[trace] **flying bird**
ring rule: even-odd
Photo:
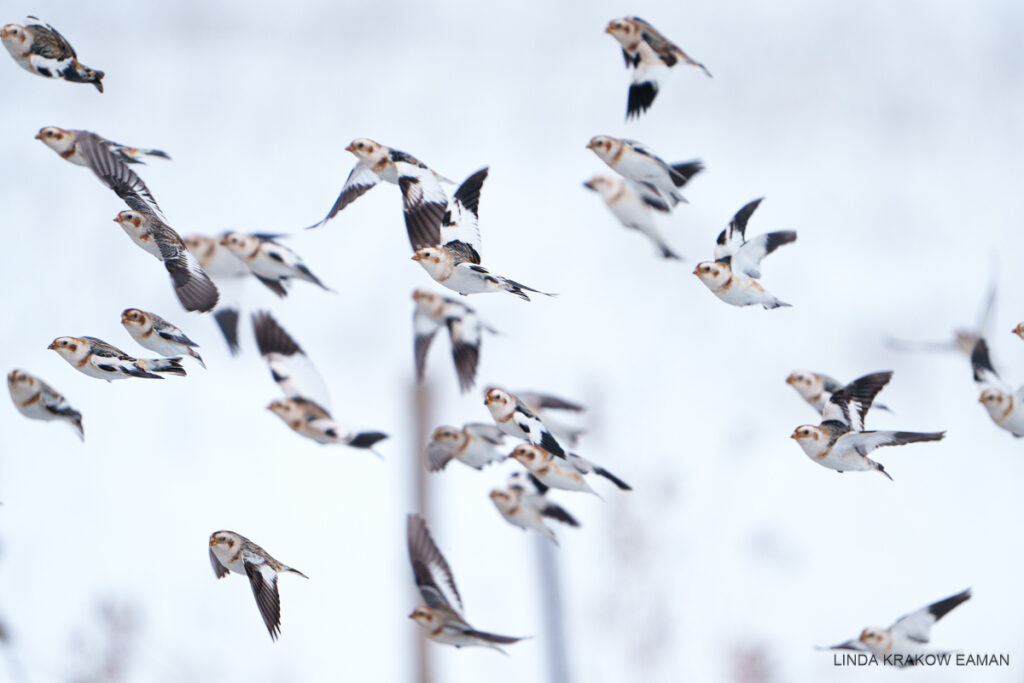
[[[653,202],[649,200],[650,195],[645,196],[632,181],[603,175],[596,175],[584,183],[585,187],[598,193],[608,208],[623,226],[640,232],[652,242],[662,257],[668,259],[681,260],[680,256],[669,247],[655,224],[653,211],[658,209],[660,198]]]
[[[418,380],[422,382],[424,376],[428,350],[435,335],[442,326],[447,329],[451,345],[453,361],[461,390],[465,392],[473,386],[480,354],[481,339],[485,330],[493,334],[498,332],[482,322],[473,309],[453,299],[441,296],[423,289],[413,291],[415,306],[413,319],[414,337],[414,355]]]
[[[629,491],[633,488],[609,471],[573,453],[569,453],[565,457],[557,456],[544,448],[531,444],[520,444],[508,456],[523,465],[532,476],[546,487],[565,490],[588,492],[600,496],[594,491],[583,475],[594,473],[607,479],[613,483],[621,490]]]
[[[129,210],[120,212],[114,219],[134,243],[163,263],[170,277],[178,299],[186,310],[206,312],[214,309],[219,299],[219,291],[196,257],[189,250],[183,239],[154,212]]]
[[[641,142],[604,135],[598,135],[590,139],[587,147],[611,168],[625,178],[633,182],[635,187],[639,189],[642,199],[655,209],[667,212],[680,203],[688,203],[679,191],[690,179],[704,168],[699,160],[670,164],[666,163],[652,150]]]
[[[70,425],[81,440],[84,441],[84,433],[81,413],[73,408],[62,395],[42,380],[23,370],[15,369],[7,375],[8,386],[12,401],[20,413],[28,418],[47,421],[58,420],[63,421]]]
[[[843,388],[844,384],[823,373],[818,373],[808,370],[801,369],[793,371],[785,381],[796,390],[804,400],[820,414],[832,394]],[[891,411],[888,407],[882,404],[876,403],[872,407],[879,410]]]
[[[433,245],[419,248],[411,259],[419,263],[433,279],[447,288],[464,295],[505,291],[529,301],[528,292],[554,296],[500,276],[494,275],[480,264],[481,243],[478,222],[479,197],[483,182],[489,171],[485,168],[478,171],[465,180],[448,203],[440,224],[440,235]],[[441,189],[436,179],[426,178],[416,185],[403,184],[402,189],[407,211],[418,212]]]
[[[122,312],[121,323],[136,342],[145,348],[163,356],[188,355],[192,357],[205,369],[205,364],[201,357],[194,349],[199,345],[190,339],[178,328],[156,314],[129,307]]]
[[[864,628],[857,640],[850,640],[824,649],[867,651],[877,658],[881,658],[884,664],[900,667],[915,665],[916,656],[931,653],[922,648],[930,641],[932,627],[949,612],[972,597],[970,588],[960,593],[935,602],[916,611],[905,615],[896,620],[889,628],[877,627]]]
[[[268,312],[259,312],[253,315],[253,324],[257,345],[272,374],[286,398],[272,401],[267,408],[285,422],[293,431],[320,444],[340,444],[355,448],[368,450],[379,456],[373,449],[374,445],[388,436],[384,433],[372,431],[345,431],[338,425],[325,406],[329,406],[327,391],[322,379],[309,359],[298,345]]]
[[[660,82],[676,64],[681,63],[698,67],[710,78],[710,73],[704,65],[688,56],[683,50],[666,38],[652,26],[638,17],[626,17],[613,20],[606,26],[606,32],[614,37],[620,44],[627,69],[631,70],[631,84],[629,90],[627,108],[627,118],[638,117],[650,108],[660,88]]]
[[[129,166],[124,146],[104,138],[93,132],[80,130],[67,130],[53,126],[41,128],[35,137],[72,164],[88,167],[102,182],[135,211],[163,216],[162,211],[146,184]]]
[[[553,530],[545,524],[545,519],[553,519],[574,527],[580,527],[579,522],[563,508],[547,499],[544,491],[538,489],[535,483],[521,472],[517,472],[510,476],[507,487],[490,491],[489,497],[504,519],[511,524],[526,530],[533,530],[547,537],[557,546],[558,542]],[[546,492],[547,487],[541,485]]]
[[[502,460],[506,457],[497,448],[503,444],[505,435],[500,429],[492,425],[477,423],[465,424],[462,429],[446,425],[437,427],[432,434],[425,450],[426,467],[428,471],[434,472],[443,470],[451,460],[457,460],[468,466],[478,470],[493,462]]]
[[[850,471],[878,471],[892,481],[892,478],[881,464],[867,457],[868,453],[880,447],[904,445],[917,442],[941,440],[946,432],[925,433],[901,431],[864,431],[865,417],[876,395],[890,381],[893,372],[887,371],[869,374],[855,380],[830,396],[823,410],[821,425],[804,425],[796,428],[791,436],[813,462],[839,472]]]
[[[1002,382],[991,363],[987,344],[984,338],[978,338],[971,356],[974,379],[981,393],[978,399],[984,406],[995,424],[1019,438],[1024,436],[1024,386],[1013,392]]]
[[[400,185],[404,194],[408,192],[421,197],[422,201],[411,211],[407,204],[405,211],[405,222],[410,243],[414,251],[424,247],[436,245],[440,238],[439,228],[448,198],[440,189],[439,182],[451,183],[411,155],[385,146],[364,137],[352,141],[345,149],[359,160],[348,176],[338,197],[326,217],[308,229],[316,228],[325,224],[351,203],[382,181]]]
[[[433,540],[423,517],[417,514],[410,514],[407,519],[407,536],[409,556],[416,584],[426,605],[415,608],[409,616],[424,630],[427,637],[436,642],[453,645],[457,648],[468,646],[488,647],[507,654],[500,646],[516,643],[523,638],[499,635],[474,629],[462,616],[463,606],[450,567]]]
[[[61,79],[70,82],[93,84],[99,92],[103,92],[102,80],[105,75],[103,71],[91,69],[79,62],[75,51],[69,42],[51,25],[43,25],[37,17],[29,16],[25,25],[7,24],[0,31],[0,40],[11,55],[20,66],[31,73],[45,77]]]
[[[280,634],[280,601],[277,585],[278,575],[285,572],[293,573],[308,579],[305,574],[276,560],[264,549],[243,536],[231,531],[222,530],[211,534],[209,542],[209,555],[211,564],[217,578],[223,578],[231,571],[248,577],[258,608],[272,640],[276,641]]]
[[[779,247],[796,241],[797,233],[793,231],[780,231],[763,234],[748,241],[745,237],[746,224],[751,215],[762,200],[758,199],[748,203],[737,212],[727,228],[722,231],[717,238],[713,261],[699,263],[693,272],[716,297],[734,306],[762,305],[766,309],[790,306],[765,290],[757,281],[761,277],[760,264],[763,259]]]
[[[488,387],[484,393],[484,402],[497,426],[505,433],[518,439],[522,439],[541,447],[559,457],[566,458],[566,452],[552,433],[537,414],[527,406],[525,402],[508,391],[498,387]]]
[[[254,276],[272,291],[280,297],[288,296],[286,286],[294,279],[308,281],[327,291],[333,291],[322,283],[312,272],[297,253],[274,240],[272,236],[259,234],[248,234],[233,232],[222,236],[221,245],[225,247],[246,265]]]
[[[185,369],[181,366],[180,357],[153,359],[137,359],[98,338],[87,337],[58,337],[47,348],[53,350],[78,371],[88,376],[109,381],[133,377],[163,379],[159,373],[164,373],[183,376],[187,375]]]

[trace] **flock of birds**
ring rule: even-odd
[[[213,313],[232,353],[238,353],[239,307],[225,292],[252,276],[281,298],[297,280],[331,291],[278,235],[234,233],[181,237],[170,225],[151,191],[133,168],[148,158],[170,159],[164,151],[125,146],[89,131],[43,127],[35,137],[67,161],[87,168],[129,207],[114,218],[132,241],[163,264],[185,311]],[[436,427],[424,450],[425,468],[436,473],[455,460],[476,469],[510,457],[524,467],[489,496],[506,521],[558,542],[546,519],[578,527],[576,518],[546,496],[550,489],[594,493],[592,474],[627,492],[631,487],[608,470],[570,451],[582,431],[560,422],[555,413],[579,413],[584,407],[551,395],[487,387],[483,397],[494,423]],[[507,291],[529,302],[531,295],[555,296],[490,271],[482,265],[478,202],[489,169],[476,170],[449,195],[443,186],[455,184],[410,155],[362,137],[345,148],[358,159],[326,217],[311,228],[321,227],[381,181],[399,186],[413,258],[435,282],[460,295]],[[846,384],[819,373],[798,369],[786,379],[821,416],[820,424],[798,426],[791,436],[813,462],[836,471],[876,471],[892,479],[882,464],[868,457],[876,448],[942,440],[944,432],[866,430],[865,419],[877,396],[894,373],[875,371]],[[618,176],[593,176],[584,186],[598,193],[620,223],[647,236],[664,258],[679,259],[656,228],[652,217],[687,201],[679,191],[705,167],[699,160],[670,164],[641,142],[599,134],[586,145]],[[339,444],[372,452],[387,435],[379,431],[342,428],[331,415],[326,387],[300,346],[267,311],[251,316],[257,345],[283,395],[267,407],[298,434],[322,444]],[[122,313],[122,324],[137,344],[160,357],[139,359],[96,337],[58,337],[48,346],[79,372],[103,380],[185,376],[184,355],[206,368],[195,343],[180,328],[153,313],[130,307]],[[467,623],[451,569],[435,543],[422,515],[410,514],[407,521],[407,545],[415,579],[424,603],[409,615],[431,639],[458,647],[472,645],[499,649],[521,639],[477,630]],[[795,231],[770,232],[748,239],[745,230],[761,199],[743,205],[717,237],[712,260],[699,263],[693,272],[716,297],[734,306],[760,305],[767,309],[789,306],[761,286],[761,261],[779,247],[796,242]],[[422,381],[431,342],[441,328],[447,329],[458,386],[463,393],[474,387],[484,333],[495,333],[465,302],[419,288],[413,293],[414,364]],[[642,19],[628,17],[611,21],[605,31],[618,41],[631,76],[626,119],[638,117],[650,108],[668,72],[681,63],[709,71]],[[263,621],[274,640],[280,633],[279,573],[305,574],[274,559],[267,551],[238,533],[223,530],[209,536],[209,558],[218,579],[232,572],[247,576]],[[0,32],[1,41],[20,66],[37,75],[95,86],[102,94],[104,72],[83,66],[70,44],[56,29],[32,17],[23,25],[7,24]],[[971,596],[969,589],[900,618],[889,628],[872,627],[833,648],[862,650],[901,666],[914,663],[935,622]],[[995,423],[1017,437],[1024,436],[1024,388],[1011,393],[993,369],[984,337],[973,333],[958,345],[969,352],[982,403]],[[29,419],[66,421],[84,441],[83,417],[57,390],[25,370],[14,370],[7,377],[15,407]],[[508,437],[519,442],[509,454],[504,444]],[[1024,338],[1024,322],[1013,331]]]

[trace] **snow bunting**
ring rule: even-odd
[[[153,359],[138,359],[99,339],[88,337],[58,337],[47,348],[54,350],[74,368],[88,376],[109,381],[134,377],[163,379],[158,373],[167,373],[182,376],[186,375],[185,369],[181,366],[180,357]]]
[[[562,507],[547,500],[545,494],[537,490],[520,471],[510,477],[509,484],[505,489],[491,489],[489,496],[503,518],[508,522],[525,530],[533,530],[547,537],[557,546],[558,544],[554,531],[544,523],[544,518],[554,519],[574,527],[580,527],[579,522]]]
[[[609,480],[622,490],[633,490],[630,486],[607,470],[592,463],[575,454],[569,454],[565,457],[557,457],[546,449],[530,444],[520,444],[510,453],[509,457],[516,460],[526,468],[529,473],[545,486],[551,488],[592,493],[600,497],[583,476],[592,472]]]
[[[480,264],[480,236],[478,224],[479,194],[489,169],[484,168],[470,176],[457,190],[448,204],[440,225],[440,237],[434,246],[419,248],[411,259],[419,263],[434,280],[446,287],[463,295],[504,291],[514,294],[525,300],[530,301],[527,291],[550,296],[554,295],[536,290],[506,278],[492,274]],[[403,184],[402,188],[407,210],[415,210],[433,195],[424,192],[422,185]]]
[[[443,326],[447,328],[451,344],[453,361],[461,389],[464,393],[473,386],[479,359],[482,335],[484,330],[496,335],[497,331],[483,323],[473,309],[453,299],[441,296],[422,289],[413,291],[413,299],[416,305],[413,318],[414,338],[414,355],[418,381],[423,381],[429,347],[437,331]]]
[[[236,255],[220,244],[220,238],[212,238],[194,233],[183,237],[186,246],[199,260],[200,264],[217,286],[221,296],[213,313],[216,322],[228,345],[231,355],[237,355],[239,350],[238,325],[240,314],[240,306],[238,302],[241,283],[252,274],[250,270]]]
[[[505,433],[518,439],[522,439],[539,446],[559,457],[566,457],[566,452],[538,415],[533,411],[520,399],[506,390],[496,387],[490,387],[485,390],[485,404],[498,427]]]
[[[638,17],[625,17],[613,20],[606,26],[606,33],[610,34],[620,43],[627,68],[632,71],[627,106],[627,119],[639,116],[650,108],[659,90],[659,79],[663,79],[669,70],[680,62],[700,68],[710,78],[710,73],[703,64],[692,59],[681,49],[662,35],[652,26]]]
[[[946,432],[923,433],[900,431],[864,431],[864,420],[876,395],[889,381],[893,373],[889,371],[870,374],[857,379],[833,394],[827,402],[822,413],[822,422],[818,426],[804,425],[797,428],[791,436],[813,462],[839,472],[876,470],[891,480],[892,478],[881,464],[869,459],[866,455],[879,447],[903,445],[916,442],[941,440]]]
[[[758,199],[747,204],[737,212],[727,228],[720,233],[716,241],[715,261],[699,263],[693,272],[718,298],[734,306],[762,305],[766,309],[790,306],[765,290],[757,280],[761,277],[760,264],[763,259],[779,247],[796,241],[797,235],[795,231],[780,231],[763,234],[748,241],[745,237],[746,222],[762,200]]]
[[[885,664],[901,667],[914,665],[918,655],[935,654],[922,648],[930,639],[931,628],[943,617],[955,608],[972,597],[970,588],[960,593],[935,602],[916,611],[900,617],[889,628],[873,627],[864,628],[857,640],[849,640],[825,649],[868,651]]]
[[[451,426],[439,426],[433,432],[425,450],[426,468],[432,472],[443,470],[452,459],[457,460],[475,469],[479,470],[489,463],[503,460],[505,456],[496,449],[502,445],[505,434],[495,426],[478,423],[465,424],[462,429]]]
[[[635,187],[631,181],[602,175],[596,175],[584,183],[585,187],[598,193],[621,224],[628,228],[638,231],[646,236],[655,246],[662,258],[679,260],[681,257],[669,247],[655,225],[652,203],[644,199],[643,195],[633,189]]]
[[[678,192],[696,173],[704,169],[698,160],[670,165],[657,156],[653,151],[642,143],[632,140],[603,135],[597,135],[589,141],[587,148],[591,150],[612,169],[641,188],[645,200],[659,210],[666,210],[688,201]]]
[[[425,632],[426,636],[436,642],[453,645],[457,648],[465,646],[478,646],[492,648],[507,654],[500,646],[516,643],[523,638],[499,635],[474,629],[462,616],[463,606],[450,567],[433,540],[423,517],[417,514],[410,514],[407,519],[407,532],[408,550],[416,584],[426,605],[418,607],[409,615]]]
[[[119,225],[134,243],[163,263],[170,277],[178,299],[187,311],[209,312],[217,305],[219,294],[216,286],[202,267],[199,261],[189,250],[182,238],[156,214],[149,211],[128,210],[120,212],[113,220]]]
[[[280,633],[280,603],[277,585],[278,574],[286,572],[293,573],[308,579],[305,574],[276,560],[265,550],[240,534],[230,531],[223,530],[212,533],[209,540],[209,555],[211,564],[217,578],[223,578],[231,571],[248,577],[260,613],[272,639],[276,641]]]
[[[388,437],[385,433],[371,431],[343,431],[324,406],[329,405],[326,388],[320,376],[301,348],[275,320],[269,313],[259,312],[253,315],[253,326],[258,348],[271,371],[272,376],[287,398],[272,401],[267,408],[284,421],[293,431],[320,444],[339,444],[370,451],[379,456],[372,448],[378,442]]]
[[[844,384],[824,374],[801,369],[793,371],[786,379],[786,383],[793,387],[808,404],[815,408],[820,415],[832,394],[843,388]],[[871,406],[877,410],[885,410],[891,412],[889,408],[882,404],[876,403]]]
[[[123,311],[121,318],[121,323],[137,343],[149,350],[164,356],[170,356],[187,354],[195,359],[204,368],[206,367],[201,357],[195,350],[198,345],[190,339],[178,328],[159,316],[139,309],[130,308]]]
[[[352,141],[345,149],[357,157],[359,161],[349,174],[337,199],[325,218],[309,228],[317,228],[329,221],[343,209],[381,181],[402,185],[403,192],[418,184],[421,188],[426,184],[433,185],[442,182],[451,183],[410,155],[365,138],[360,138]],[[422,247],[436,245],[439,238],[439,225],[448,200],[439,189],[411,211],[406,207],[405,220],[409,239],[414,251]]]
[[[113,191],[134,210],[144,213],[151,212],[162,218],[162,212],[154,197],[142,179],[130,168],[126,159],[125,147],[89,131],[67,130],[52,126],[41,128],[35,137],[71,163],[89,168],[107,187]]]
[[[247,266],[255,277],[280,297],[285,297],[287,293],[286,285],[293,279],[304,280],[315,284],[326,291],[334,291],[327,287],[316,277],[295,252],[266,235],[235,233],[228,233],[221,239],[221,245],[227,248]]]
[[[977,341],[971,356],[974,379],[981,393],[978,401],[984,405],[992,420],[1000,427],[1010,432],[1017,438],[1024,436],[1024,385],[1013,394],[1001,380],[992,365],[986,341],[982,338]]]
[[[7,50],[21,67],[32,73],[45,77],[62,79],[69,82],[90,83],[102,94],[104,72],[86,67],[78,61],[75,51],[68,41],[51,25],[43,25],[38,18],[30,15],[24,26],[16,24],[6,24],[0,31],[0,39]]]
[[[47,421],[56,420],[64,421],[71,426],[82,441],[84,441],[84,433],[81,413],[73,408],[62,395],[40,379],[23,370],[15,369],[8,374],[7,379],[11,399],[20,413],[28,418]]]

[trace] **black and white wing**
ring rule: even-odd
[[[453,361],[459,381],[460,389],[464,392],[472,388],[475,381],[477,367],[479,362],[482,333],[482,324],[473,310],[459,305],[457,312],[453,305],[453,315],[447,315],[445,319],[449,334],[451,344]]]
[[[822,413],[822,421],[835,420],[847,426],[854,432],[860,432],[864,430],[864,423],[865,417],[876,395],[890,380],[892,376],[892,371],[885,371],[866,375],[853,381],[831,396],[824,406]]]
[[[294,340],[276,321],[268,312],[261,311],[252,315],[253,327],[258,348],[269,368],[273,378],[278,384],[286,397],[293,399],[307,399],[324,408],[329,408],[329,401],[327,389],[312,363]]]
[[[162,218],[163,214],[155,199],[143,181],[111,148],[110,142],[92,132],[78,131],[77,146],[87,165],[97,177],[133,209],[145,214],[154,214]]]
[[[260,613],[272,639],[276,640],[280,633],[280,604],[277,586],[277,574],[269,564],[259,558],[250,559],[246,558],[243,563]]]
[[[991,361],[987,344],[984,338],[980,338],[976,343],[971,354],[971,359],[974,381],[978,384],[980,389],[991,388],[996,388],[1002,390],[1004,386],[993,366]]]
[[[836,448],[842,449],[850,448],[863,456],[880,447],[905,445],[918,442],[943,440],[945,432],[934,432],[928,433],[901,431],[853,431],[842,435],[837,441]]]
[[[763,197],[749,202],[736,212],[728,225],[717,237],[714,256],[716,260],[736,253],[745,241],[745,233],[748,221],[763,200]]]
[[[374,186],[380,182],[381,178],[362,162],[358,162],[347,178],[334,204],[326,216],[320,221],[306,229],[312,229],[322,226],[337,215],[341,210],[371,189]]]
[[[451,569],[430,535],[424,518],[418,514],[409,514],[407,520],[407,534],[408,550],[416,584],[427,606],[436,609],[448,609],[459,615],[463,609],[461,598],[458,592]]]
[[[416,307],[414,311],[413,321],[414,341],[414,357],[418,382],[422,382],[424,377],[427,357],[431,344],[442,323],[435,320]]]
[[[627,119],[638,117],[650,108],[659,91],[661,82],[667,75],[668,68],[647,42],[641,42],[633,56],[623,50],[627,66],[631,72],[631,81],[628,93],[627,106]]]
[[[479,227],[479,199],[482,185],[490,170],[486,167],[468,177],[458,188],[449,202],[440,224],[440,244],[457,255],[457,260],[480,265],[481,241]]]
[[[556,456],[566,458],[566,452],[538,416],[531,411],[521,400],[517,400],[512,419],[521,430],[527,434],[527,441],[546,450]]]
[[[894,623],[890,629],[894,637],[899,636],[921,643],[929,643],[931,627],[939,620],[953,609],[969,599],[971,595],[971,590],[967,589],[962,592],[931,604],[912,613],[902,616]]]
[[[779,231],[764,234],[744,243],[732,257],[731,262],[733,270],[742,272],[753,278],[761,277],[760,263],[770,253],[782,246],[796,241],[798,234],[794,231]]]
[[[403,198],[405,222],[409,239],[414,251],[424,247],[441,245],[440,226],[448,204],[448,198],[441,186],[438,176],[431,170],[424,166],[402,161],[396,161],[395,165]]]
[[[149,223],[149,231],[160,251],[162,261],[171,278],[175,292],[184,308],[189,311],[208,312],[215,307],[219,299],[219,290],[202,267],[197,257],[189,251],[181,237],[157,215],[147,208],[141,208]]]

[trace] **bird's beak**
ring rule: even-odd
[[[592,181],[587,181],[583,183],[583,186],[588,189],[594,190],[595,189],[593,184]]]
[[[593,141],[589,141],[586,147],[588,149],[593,149],[594,145]]]
[[[55,350],[56,348],[56,341],[54,341],[46,348],[49,350]]]
[[[354,152],[354,146],[351,142],[345,149],[345,151],[352,152]]]
[[[979,396],[978,402],[980,403],[984,403],[984,399],[983,396]]]
[[[605,33],[611,34],[612,32],[612,28],[611,24],[610,24],[606,26]]]
[[[413,612],[408,615],[408,618],[413,619],[415,615],[415,612]]]
[[[786,383],[791,385],[792,384],[796,381],[796,379],[795,375],[790,374],[792,375],[787,376]]]
[[[700,274],[700,270],[699,266],[693,270],[693,274],[699,276]]]
[[[799,437],[799,435],[796,429],[790,437],[792,439],[798,439]]]
[[[419,261],[423,258],[418,252],[410,258],[415,261]]]
[[[492,403],[493,402],[490,396],[485,396],[485,405],[488,405]]]
[[[216,545],[217,545],[217,541],[215,538],[211,538],[209,542],[209,545],[212,547]]]

